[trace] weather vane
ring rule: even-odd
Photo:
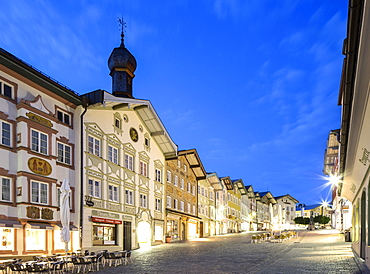
[[[121,30],[121,45],[123,45],[124,41],[124,31],[126,30],[124,30],[126,27],[126,23],[123,19],[123,17],[119,18],[119,17],[116,18],[118,19],[117,22],[119,23]]]

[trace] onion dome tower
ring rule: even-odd
[[[121,43],[119,47],[114,48],[108,60],[108,66],[110,70],[110,75],[112,78],[112,91],[113,95],[118,97],[133,98],[132,91],[132,86],[133,78],[135,77],[134,73],[137,65],[136,60],[132,54],[128,50],[124,45],[124,27],[126,27],[126,23],[122,19],[118,19],[118,21],[121,26]]]

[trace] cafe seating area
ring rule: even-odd
[[[273,234],[275,233],[264,233],[253,235],[252,234],[251,243],[259,243],[268,241],[274,243],[280,243],[286,240],[288,240],[292,238],[293,237],[297,237],[298,235],[296,231],[282,231],[284,232]]]
[[[104,250],[97,252],[90,252],[87,249],[83,252],[75,252],[63,254],[54,254],[50,256],[34,256],[32,260],[24,261],[21,259],[16,258],[12,259],[0,260],[0,273],[18,273],[22,274],[33,273],[47,273],[52,274],[75,273],[83,273],[99,271],[103,268],[115,267],[132,263],[131,256],[131,251],[125,250],[110,252],[108,250]]]

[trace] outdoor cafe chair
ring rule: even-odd
[[[132,263],[131,251],[126,251],[124,258],[124,263],[125,265],[129,263]]]
[[[10,268],[13,274],[13,272],[16,273],[25,273],[27,270],[25,266],[19,263],[11,263],[13,264],[9,264],[9,268]]]
[[[42,265],[35,263],[31,264],[26,264],[26,269],[28,273],[44,273],[49,272],[49,269],[47,265],[45,264]]]
[[[51,265],[50,270],[52,270],[52,273],[55,274],[62,274],[64,272],[64,268],[65,262],[61,261],[55,261],[57,262],[52,262]]]

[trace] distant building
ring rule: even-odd
[[[286,195],[278,196],[274,197],[277,203],[273,206],[273,215],[277,217],[277,220],[275,220],[273,229],[276,230],[291,229],[295,227],[294,219],[296,216],[296,204],[300,202],[291,196],[292,195],[287,194]]]
[[[198,181],[206,179],[206,173],[196,150],[195,149],[179,151],[177,157],[170,158],[166,160],[167,177],[166,182],[166,236],[170,237],[172,241],[182,241],[197,238],[202,234],[201,225],[202,220],[198,215]]]
[[[325,150],[324,161],[324,169],[323,171],[324,175],[328,175],[328,176],[337,174],[338,172],[339,149],[339,134],[340,130],[338,129],[336,130],[331,130],[328,137],[327,141],[327,145]]]

